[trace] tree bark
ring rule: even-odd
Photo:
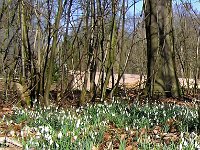
[[[174,40],[172,22],[172,0],[147,0],[145,4],[145,17],[147,45],[147,82],[145,90],[145,93],[149,95],[150,97],[154,96],[158,94],[165,97],[179,97],[181,93],[180,92],[180,88],[178,78],[176,72],[175,60],[174,45]]]
[[[111,1],[112,5],[112,21],[111,21],[109,37],[108,53],[106,56],[106,60],[105,67],[106,73],[105,80],[103,85],[103,89],[100,90],[102,90],[101,95],[101,100],[105,100],[104,99],[106,96],[106,90],[109,84],[110,78],[111,76],[112,78],[112,88],[114,88],[114,75],[113,77],[114,71],[113,73],[115,58],[115,52],[117,39],[116,32],[116,15],[117,1],[115,0],[113,0]],[[113,90],[111,90],[108,94],[111,99],[112,95]]]
[[[52,45],[50,58],[48,68],[47,76],[47,80],[44,96],[44,104],[47,106],[49,106],[50,103],[49,98],[49,94],[50,88],[52,81],[53,65],[53,63],[55,59],[56,49],[58,37],[58,32],[61,18],[63,10],[62,5],[62,0],[59,0],[58,3],[58,10],[57,15],[55,21],[54,29],[53,40]]]

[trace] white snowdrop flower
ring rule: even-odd
[[[35,98],[33,102],[34,103],[36,103],[38,100]]]
[[[39,146],[39,142],[35,142],[35,145],[38,146]]]
[[[198,142],[196,141],[194,141],[194,146],[197,147],[198,146]]]
[[[155,136],[156,139],[159,139],[160,137],[157,133]]]
[[[108,106],[107,105],[109,104],[105,101],[104,100],[104,105]]]
[[[185,140],[184,139],[183,144],[184,146],[188,146],[188,142]]]
[[[53,140],[51,138],[49,141],[50,145],[54,144],[53,143]]]
[[[24,136],[24,130],[21,130],[20,134],[23,139]]]
[[[56,113],[59,109],[57,105],[55,109],[56,109]]]
[[[80,124],[80,119],[78,119],[76,126],[76,128],[79,128]]]
[[[60,131],[58,135],[58,139],[61,139],[62,137],[62,132]]]
[[[150,140],[151,138],[152,137],[148,136],[147,139]]]
[[[195,143],[195,148],[198,150],[200,150],[200,146],[196,141]]]
[[[5,118],[5,114],[4,116],[3,114],[2,120],[3,122]]]
[[[80,109],[78,109],[80,108],[76,109],[76,113],[79,113]]]
[[[126,126],[125,130],[128,131],[128,127]]]
[[[190,138],[193,139],[195,139],[197,135],[195,134],[197,133],[193,132],[190,134]]]
[[[112,113],[112,117],[115,117],[115,115],[116,114]]]
[[[183,133],[182,131],[180,135],[181,139],[183,138]]]
[[[64,125],[64,120],[61,120],[61,124]]]
[[[48,133],[47,138],[47,140],[50,141],[52,140],[51,134],[50,136]]]
[[[25,145],[25,150],[29,150],[28,144]]]
[[[107,122],[103,121],[101,123],[104,127],[106,123]]]
[[[37,127],[40,129],[41,129],[44,127],[42,126]]]
[[[91,137],[94,141],[95,138],[93,134],[91,134]]]
[[[44,137],[47,141],[49,139],[49,135],[50,134],[46,133],[45,132]]]
[[[9,121],[6,121],[6,125],[9,125]]]
[[[75,142],[77,140],[77,136],[75,136],[73,138]]]
[[[45,126],[44,129],[45,132],[49,132],[49,127],[47,126]]]
[[[93,133],[96,135],[99,133],[95,132]]]
[[[97,107],[102,107],[102,104],[97,104]]]
[[[180,143],[179,148],[179,150],[182,150],[183,148],[182,143]]]
[[[62,108],[61,113],[65,115],[65,112]]]
[[[113,103],[115,99],[113,96],[112,99]],[[118,101],[115,102],[118,103]]]
[[[77,120],[78,118],[76,116],[72,115],[73,120]]]
[[[66,115],[62,116],[61,120],[64,121],[66,117]]]
[[[66,136],[69,136],[70,134],[70,132],[68,132],[67,131]]]
[[[59,148],[59,144],[56,143],[56,148]]]
[[[37,138],[35,139],[40,139],[41,133],[38,131],[35,136]]]

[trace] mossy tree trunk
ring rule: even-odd
[[[52,82],[53,69],[53,65],[55,58],[57,45],[58,35],[59,27],[62,14],[63,11],[62,0],[59,0],[58,3],[58,10],[55,20],[53,35],[53,40],[51,49],[51,53],[48,65],[47,76],[46,82],[46,86],[44,96],[44,103],[47,107],[50,103],[49,98],[50,87]]]
[[[172,22],[172,0],[147,0],[145,4],[145,17],[147,45],[147,82],[145,90],[144,90],[146,94],[151,97],[157,94],[161,95],[165,97],[179,97],[181,93],[180,92],[180,88],[178,78],[176,72],[175,62],[174,43],[173,31]]]
[[[21,92],[22,97],[24,97],[22,100],[21,98],[21,103],[26,103],[24,104],[33,106],[32,102],[30,98],[35,99],[34,98],[35,94],[34,96],[33,81],[33,67],[32,54],[29,39],[28,32],[28,28],[27,23],[28,25],[27,17],[28,13],[26,9],[25,8],[25,4],[23,0],[22,0],[19,6],[19,9],[21,9],[21,37],[22,41],[21,46],[21,50],[22,68],[22,72],[21,83],[23,88],[28,85],[25,85],[25,80],[29,77],[28,72],[30,73],[30,77],[31,81],[30,87],[29,87],[31,91],[30,97],[28,95],[26,99],[25,100],[25,92],[23,89]],[[27,65],[27,69],[26,67]]]
[[[25,12],[23,4],[23,2],[22,0],[19,6],[20,7],[19,10],[19,15],[21,16],[20,20],[21,26],[21,37],[22,41],[21,52],[21,61],[22,65],[21,63],[22,69],[22,75],[21,73],[20,78],[22,85],[24,85],[25,75],[25,50],[27,47],[26,34],[25,36],[26,32],[26,23],[25,16]],[[20,11],[21,9],[21,13]]]
[[[87,0],[86,3],[86,9],[84,13],[86,14],[85,21],[85,38],[86,36],[84,43],[85,41],[84,48],[87,53],[88,51],[88,56],[87,54],[88,58],[87,65],[85,72],[83,84],[80,98],[79,103],[78,105],[80,106],[84,104],[86,100],[87,86],[88,79],[89,75],[90,64],[91,58],[90,49],[91,51],[90,40],[90,36],[89,23],[90,7],[90,0]]]
[[[73,0],[70,0],[68,6],[67,4],[67,2],[69,1],[65,0],[64,6],[65,8],[67,5],[67,10],[65,11],[67,11],[66,16],[67,14],[66,23],[66,29],[64,39],[63,49],[62,56],[62,66],[61,64],[62,68],[61,81],[61,98],[64,97],[64,94],[68,84],[69,80],[67,79],[68,75],[67,68],[68,70],[67,61],[67,53],[69,53],[69,38],[68,40],[69,32],[70,19],[72,4]]]
[[[117,38],[116,33],[117,27],[116,23],[116,19],[117,11],[116,12],[117,6],[117,2],[116,0],[112,0],[111,2],[112,8],[112,15],[110,29],[109,38],[108,49],[108,53],[106,55],[105,70],[106,74],[104,84],[103,82],[103,87],[101,93],[101,100],[105,100],[104,99],[106,96],[106,90],[109,84],[110,78],[112,75],[112,89],[114,86],[114,79],[113,74],[114,64],[116,59],[115,55],[117,54],[115,52],[116,48]],[[110,97],[112,97],[112,94],[113,90],[111,90],[111,92],[109,94]]]

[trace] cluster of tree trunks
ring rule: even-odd
[[[47,0],[32,0],[8,1],[4,0],[0,2],[0,32],[5,32],[2,37],[0,58],[4,64],[0,68],[4,79],[19,78],[19,83],[23,92],[23,87],[27,87],[30,91],[29,95],[32,103],[36,99],[43,105],[50,105],[50,100],[49,96],[52,84],[56,81],[59,87],[59,99],[64,98],[67,91],[72,90],[71,86],[76,78],[74,76],[76,72],[80,72],[81,87],[80,94],[79,105],[83,105],[87,101],[94,101],[98,94],[102,102],[106,97],[111,79],[112,84],[109,90],[110,98],[119,85],[124,73],[130,72],[135,73],[133,67],[129,63],[129,69],[126,68],[128,63],[134,61],[131,55],[134,55],[138,62],[141,66],[138,72],[141,73],[141,82],[143,74],[147,74],[147,78],[143,94],[150,97],[158,96],[169,97],[179,97],[183,94],[181,90],[176,69],[176,64],[184,66],[180,73],[183,79],[188,75],[191,69],[189,63],[175,63],[175,48],[178,49],[177,43],[175,46],[175,38],[173,22],[172,4],[172,0],[144,0],[144,13],[137,21],[136,12],[136,3],[139,1],[133,1],[133,10],[129,8],[129,1],[124,0],[120,1],[114,0],[84,0],[86,1],[62,0],[53,1]],[[195,59],[193,66],[195,67],[193,75],[196,86],[199,76],[199,36],[195,45],[197,45]],[[183,43],[181,38],[179,39],[181,56],[187,49],[186,34],[180,34],[184,36]],[[130,19],[134,22],[130,26],[131,34],[127,25],[129,21],[127,13],[132,10],[134,17]],[[186,28],[186,21],[180,23],[182,26],[180,32],[184,33],[183,29]],[[91,86],[87,89],[88,82]],[[144,39],[140,42],[140,36]],[[131,52],[137,50],[137,54]],[[185,52],[185,58],[189,58]],[[118,75],[116,80],[115,76],[116,72]],[[140,88],[143,83],[139,82]],[[142,31],[146,28],[146,33]],[[136,55],[142,53],[140,57]],[[12,12],[8,11],[13,8]],[[136,33],[138,37],[136,41]],[[136,43],[140,43],[140,47]],[[98,82],[94,81],[98,78]],[[69,73],[72,69],[72,74]]]

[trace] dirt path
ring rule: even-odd
[[[138,86],[140,81],[140,75],[136,74],[124,74],[119,82],[119,85],[122,85],[128,88],[133,88]],[[81,73],[81,74],[78,72],[72,75],[74,79],[74,81],[72,83],[72,87],[75,88],[82,89],[82,87],[84,80],[84,73]],[[193,88],[195,83],[194,79],[191,79],[179,78],[179,83],[180,81],[181,86],[187,87],[187,81],[189,84],[189,88]],[[99,77],[101,76],[100,72],[97,72],[96,74],[95,83],[98,84],[99,82]],[[90,87],[90,81],[88,78],[87,88],[89,91]],[[118,76],[117,74],[114,74],[115,83],[117,82]],[[109,83],[108,87],[111,88],[112,86],[112,81],[111,77]],[[142,81],[140,82],[144,83],[146,78],[145,76],[142,76]],[[200,90],[200,80],[198,80],[198,87]],[[144,85],[145,84],[141,85],[144,86]]]

